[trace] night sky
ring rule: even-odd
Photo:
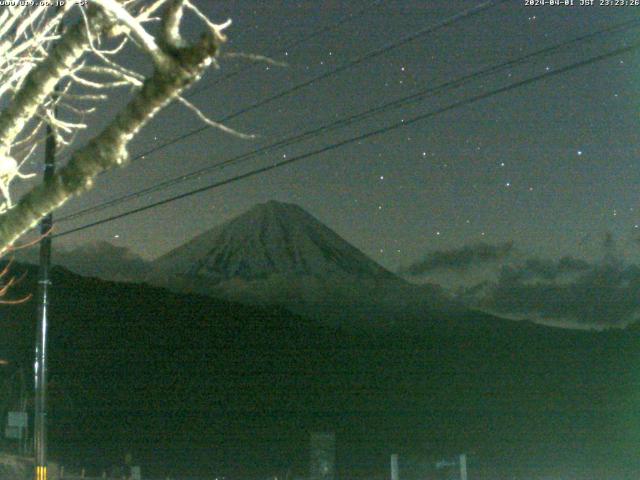
[[[495,6],[424,35],[415,34],[480,4],[485,0],[192,0],[215,23],[233,19],[218,70],[213,69],[186,95],[203,113],[255,138],[246,140],[211,128],[187,135],[204,124],[193,112],[177,103],[165,109],[132,141],[128,166],[99,176],[93,189],[56,211],[52,260],[82,274],[120,280],[149,279],[149,262],[259,203],[274,200],[297,204],[380,264],[413,282],[440,284],[451,299],[492,314],[570,328],[624,327],[639,322],[627,332],[593,334],[530,328],[505,328],[498,322],[485,329],[485,316],[460,316],[483,327],[458,334],[444,312],[441,332],[425,320],[415,341],[392,335],[354,340],[321,330],[278,309],[254,318],[255,307],[228,310],[216,299],[167,295],[161,290],[77,280],[65,274],[51,287],[53,312],[69,322],[59,321],[58,366],[71,361],[89,380],[78,383],[78,397],[113,404],[114,420],[88,402],[89,421],[97,411],[107,426],[90,432],[123,435],[133,432],[139,449],[164,442],[191,464],[234,461],[234,447],[250,456],[263,451],[273,459],[290,455],[299,420],[287,408],[319,426],[333,410],[366,455],[379,455],[371,443],[392,440],[425,452],[421,439],[428,438],[435,451],[449,442],[479,458],[503,457],[541,459],[552,466],[576,458],[591,464],[637,466],[631,459],[637,442],[637,419],[636,336],[640,323],[640,133],[640,6],[623,6],[526,6],[524,0],[495,1]],[[634,27],[590,38],[433,95],[157,191],[67,222],[58,219],[237,157],[280,140],[633,19]],[[327,151],[276,169],[71,234],[66,231],[329,146]],[[131,97],[126,91],[113,91],[75,143],[80,146],[104,127]],[[130,47],[118,61],[149,74],[149,60]],[[554,76],[555,71],[638,43],[638,48]],[[342,70],[255,109],[250,106],[338,68]],[[223,55],[238,52],[268,56],[286,67]],[[332,148],[336,144],[401,122],[408,125]],[[183,32],[195,39],[203,26],[189,15]],[[42,156],[25,166],[23,173],[42,172]],[[495,91],[537,76],[546,77],[492,96]],[[148,409],[137,416],[120,405]],[[411,35],[417,37],[397,48],[390,47]],[[432,292],[441,290],[409,287],[410,292]],[[212,437],[226,434],[219,449]]]
[[[107,241],[150,260],[258,203],[273,199],[300,205],[381,264],[393,270],[421,261],[427,267],[415,270],[417,280],[469,286],[490,274],[499,275],[507,258],[522,270],[535,259],[550,269],[562,269],[561,256],[585,262],[583,271],[593,272],[605,264],[639,284],[640,238],[638,98],[640,93],[638,49],[509,91],[269,172],[90,229],[59,238],[55,245],[69,249],[88,242]],[[59,217],[234,157],[289,136],[539,50],[638,17],[640,7],[530,7],[513,0],[405,44],[229,121],[229,126],[258,137],[248,141],[209,129],[132,162],[123,170],[102,175],[91,192],[67,204]],[[191,100],[213,119],[220,119],[482,3],[478,1],[240,1],[232,2],[197,2],[215,22],[233,18],[225,51],[263,54],[287,63],[286,67],[221,58],[219,70],[213,70],[197,85]],[[92,215],[58,225],[59,232],[365,133],[637,42],[639,27],[587,40],[463,86],[310,139]],[[130,149],[132,158],[201,125],[193,113],[175,105],[166,109],[142,132]],[[121,104],[122,95],[115,95],[93,126],[102,126]],[[638,287],[622,292],[636,314]],[[306,36],[340,21],[340,25],[297,45]],[[486,249],[484,256],[473,253],[478,247]],[[223,77],[240,69],[244,71],[228,79]]]

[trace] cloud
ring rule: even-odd
[[[458,291],[458,298],[470,305],[494,313],[541,320],[548,320],[595,326],[621,326],[640,319],[640,267],[636,265],[626,265],[607,256],[602,262],[590,263],[570,257],[565,257],[557,261],[530,259],[515,265],[506,265],[502,267],[497,281],[480,284]]]
[[[149,264],[144,259],[125,247],[116,246],[104,241],[92,243],[87,243],[69,250],[54,251],[53,262],[59,264],[78,274],[85,276],[92,276],[112,280],[132,280],[141,278],[149,269]]]
[[[52,264],[60,265],[79,275],[117,281],[129,281],[141,279],[149,270],[149,263],[127,248],[113,245],[105,241],[88,243],[69,249],[54,249],[52,255]],[[18,251],[16,256],[18,260],[28,261],[32,263],[38,263],[38,248],[32,248],[24,252]]]
[[[474,266],[490,263],[498,262],[508,256],[513,251],[513,242],[507,242],[495,245],[480,242],[475,244],[464,246],[461,248],[455,249],[434,251],[428,254],[426,258],[416,262],[407,267],[401,269],[401,273],[416,276],[426,275],[435,271],[464,271]]]
[[[501,277],[504,277],[506,282],[534,280],[544,280],[548,281],[565,278],[573,275],[579,272],[584,272],[593,267],[589,263],[583,260],[565,256],[558,261],[546,260],[535,258],[526,259],[523,263],[515,267],[511,266],[503,266],[501,272]]]
[[[573,256],[550,259],[527,255],[512,243],[493,244],[479,243],[456,249],[431,252],[426,258],[408,267],[401,272],[419,281],[421,276],[446,287],[451,295],[469,307],[506,317],[533,320],[557,325],[591,327],[623,326],[640,320],[640,264],[636,255],[628,248],[631,244],[622,242],[609,232],[594,238],[592,258],[587,260]]]

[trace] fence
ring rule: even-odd
[[[141,480],[141,476],[139,470],[133,474],[117,473],[119,474],[109,474],[105,471],[99,476],[86,475],[86,471],[83,469],[79,472],[73,472],[65,471],[64,466],[58,469],[55,475],[51,476],[50,480]]]

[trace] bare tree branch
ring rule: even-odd
[[[111,20],[97,9],[91,9],[88,15],[89,25],[89,30],[80,22],[68,29],[45,59],[30,71],[26,77],[22,86],[18,91],[7,108],[0,112],[0,155],[8,156],[12,144],[38,109],[47,99],[60,79],[67,75],[75,63],[85,51],[89,42],[91,30],[98,32],[106,29],[112,25]]]
[[[199,79],[207,67],[212,63],[221,43],[225,38],[222,32],[225,25],[207,24],[208,32],[194,45],[185,45],[179,34],[179,20],[182,13],[183,1],[172,1],[163,16],[163,33],[156,43],[162,46],[162,60],[156,63],[153,75],[146,79],[139,90],[123,110],[117,114],[113,121],[84,147],[74,152],[69,162],[56,173],[50,181],[36,186],[19,200],[15,207],[0,215],[0,253],[5,251],[24,233],[35,226],[40,219],[63,204],[71,197],[91,188],[94,179],[99,173],[123,164],[128,159],[127,146],[131,140],[147,122],[172,100],[178,97],[183,90]],[[54,50],[55,54],[46,69],[36,67],[47,82],[70,72],[71,65],[90,41],[86,29],[76,28],[73,34],[67,32]],[[27,104],[37,106],[32,97],[23,94],[22,109],[13,114],[14,127],[5,127],[12,135],[18,118],[26,117]],[[103,17],[93,14],[94,29],[103,29],[109,24]],[[0,137],[5,143],[11,141],[9,133],[4,132],[4,137]],[[40,98],[47,97],[40,89]],[[29,90],[35,89],[34,85],[29,85]],[[3,129],[0,121],[0,135]],[[12,124],[5,119],[5,124]]]

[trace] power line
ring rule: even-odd
[[[464,19],[472,17],[509,0],[488,0],[477,6],[470,8],[446,18],[436,24],[417,31],[402,38],[397,41],[389,43],[349,62],[310,79],[302,82],[288,89],[237,111],[217,121],[219,123],[226,123],[235,118],[307,87],[317,82],[338,74],[362,63],[382,55],[394,49],[398,48],[423,36],[452,25]],[[203,125],[148,150],[133,157],[131,161],[138,160],[208,129],[213,127],[207,125]]]
[[[344,24],[355,20],[363,16],[372,9],[382,4],[382,0],[374,0],[371,6],[365,7],[353,14],[347,14],[335,22],[319,29],[288,45],[267,56],[285,52],[327,32],[338,28]],[[183,136],[177,137],[164,144],[159,145],[150,150],[139,154],[131,158],[132,161],[143,159],[145,156],[155,152],[207,129],[212,127],[205,125],[189,132]],[[183,97],[190,98],[208,89],[253,67],[256,64],[249,64],[239,69],[217,79],[205,86],[187,92]],[[225,122],[240,115],[263,105],[264,103],[259,104],[255,104],[228,116],[218,122]],[[286,91],[279,94],[279,98],[291,92]],[[268,98],[266,103],[276,99],[274,98]],[[107,173],[102,171],[100,174]],[[319,80],[317,78],[312,80]]]
[[[336,29],[347,23],[352,22],[364,16],[370,12],[372,8],[376,8],[382,4],[382,0],[375,0],[371,4],[352,14],[345,15],[336,21],[330,24],[316,30],[306,35],[294,42],[266,55],[269,57],[284,53],[328,32]],[[190,98],[217,85],[222,82],[245,72],[255,66],[255,62],[244,66],[217,79],[207,85],[191,90],[185,97]]]
[[[464,85],[472,81],[524,63],[537,57],[549,55],[569,46],[596,38],[602,35],[623,31],[640,26],[640,20],[636,19],[613,25],[549,47],[544,48],[481,70],[415,93],[353,115],[298,134],[293,135],[252,151],[171,179],[152,186],[73,213],[59,219],[58,222],[65,222],[95,212],[101,211],[129,200],[138,198],[180,184],[193,178],[249,159],[270,151],[287,146],[366,119],[378,114],[413,103]]]
[[[408,120],[395,123],[300,155],[223,180],[137,208],[99,220],[53,235],[53,238],[60,237],[119,219],[137,213],[161,206],[187,197],[223,186],[279,168],[303,160],[307,158],[340,148],[346,145],[386,133],[436,116],[473,103],[549,78],[617,56],[628,53],[640,47],[640,42],[577,62],[558,69],[546,72],[482,94],[476,95],[430,112],[416,116]]]
[[[451,25],[457,22],[483,12],[509,0],[489,0],[477,6],[470,8],[446,18],[436,24],[417,31],[395,42],[390,43],[376,50],[371,51],[356,59],[332,70],[296,85],[291,88],[231,114],[218,121],[220,123],[225,123],[234,118],[278,99],[286,96],[319,81],[346,70],[354,66],[381,55],[391,50],[406,44],[420,37]],[[203,125],[137,155],[130,160],[133,161],[143,159],[147,156],[208,129],[213,127]],[[71,215],[58,220],[61,221],[69,220]]]

